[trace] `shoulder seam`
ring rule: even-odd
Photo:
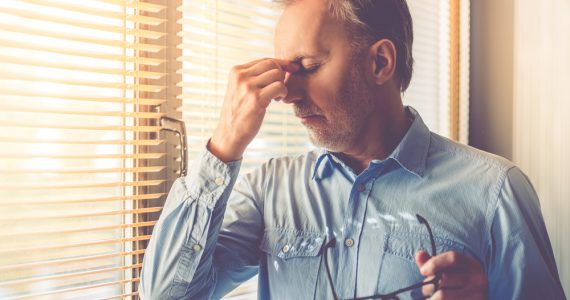
[[[491,243],[491,239],[490,235],[492,228],[492,224],[500,204],[500,195],[501,191],[505,184],[508,174],[510,170],[517,167],[513,165],[506,168],[501,172],[497,178],[497,182],[494,189],[493,193],[495,201],[490,203],[487,209],[485,217],[486,221],[485,232],[483,241],[481,241],[482,249],[486,249]]]

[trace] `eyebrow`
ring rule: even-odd
[[[292,62],[301,64],[300,63],[304,60],[307,59],[315,59],[322,58],[327,56],[327,54],[323,53],[324,54],[312,55],[299,55],[295,57],[292,61]]]

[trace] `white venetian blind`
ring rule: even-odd
[[[404,93],[404,103],[417,109],[428,127],[433,131],[447,137],[454,137],[451,113],[457,114],[456,137],[461,142],[466,143],[468,138],[469,76],[469,0],[414,0],[408,2],[414,25],[414,38],[413,55],[415,60],[414,71],[409,89]],[[450,71],[452,67],[458,68],[459,76],[457,89],[458,99],[453,99],[450,91],[452,87]],[[459,61],[452,63],[451,52],[454,47],[459,51]],[[453,20],[454,7],[459,7],[459,20]],[[459,29],[459,36],[451,36],[452,26]],[[458,106],[454,113],[453,105]],[[453,48],[451,43],[456,43]]]
[[[136,245],[151,238],[143,229],[151,229],[155,222],[144,218],[149,214],[160,211],[161,207],[144,204],[153,199],[159,199],[164,193],[141,193],[143,189],[162,186],[165,169],[159,162],[166,154],[158,150],[163,141],[156,138],[159,129],[156,120],[162,115],[153,109],[166,101],[160,96],[165,87],[159,81],[166,76],[160,70],[164,60],[150,57],[164,49],[159,42],[165,35],[160,26],[167,21],[152,16],[161,12],[166,7],[141,1],[107,0],[1,0],[0,5],[0,299],[109,299],[136,297],[137,276],[144,248]]]
[[[191,160],[201,150],[217,125],[221,106],[224,98],[229,72],[232,66],[246,63],[252,60],[265,57],[273,57],[273,29],[279,15],[277,8],[270,0],[249,0],[245,1],[231,0],[185,0],[182,8],[183,42],[181,46],[183,50],[183,82],[182,109],[187,128],[189,147],[189,156]],[[291,107],[280,102],[273,102],[269,109],[260,132],[257,137],[250,145],[244,157],[242,172],[246,172],[272,157],[294,154],[306,151],[309,147],[305,129],[294,116]]]

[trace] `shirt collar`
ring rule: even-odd
[[[393,159],[405,169],[410,172],[422,177],[424,173],[430,144],[431,134],[428,128],[417,111],[411,107],[407,106],[406,111],[409,116],[414,119],[411,126],[402,140],[390,156]]]
[[[396,148],[389,157],[398,163],[404,169],[422,178],[426,167],[426,163],[430,142],[430,132],[417,111],[411,107],[407,105],[406,110],[407,115],[413,120],[412,124],[407,132]],[[312,179],[322,179],[331,175],[334,167],[339,165],[332,153],[324,149],[320,149],[318,154],[313,172]]]

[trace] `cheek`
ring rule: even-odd
[[[340,68],[331,67],[324,69],[309,78],[308,78],[306,87],[309,98],[319,106],[321,106],[332,103],[334,99],[339,98],[340,91],[344,84],[344,80],[348,77],[343,75],[344,72],[339,72]]]

